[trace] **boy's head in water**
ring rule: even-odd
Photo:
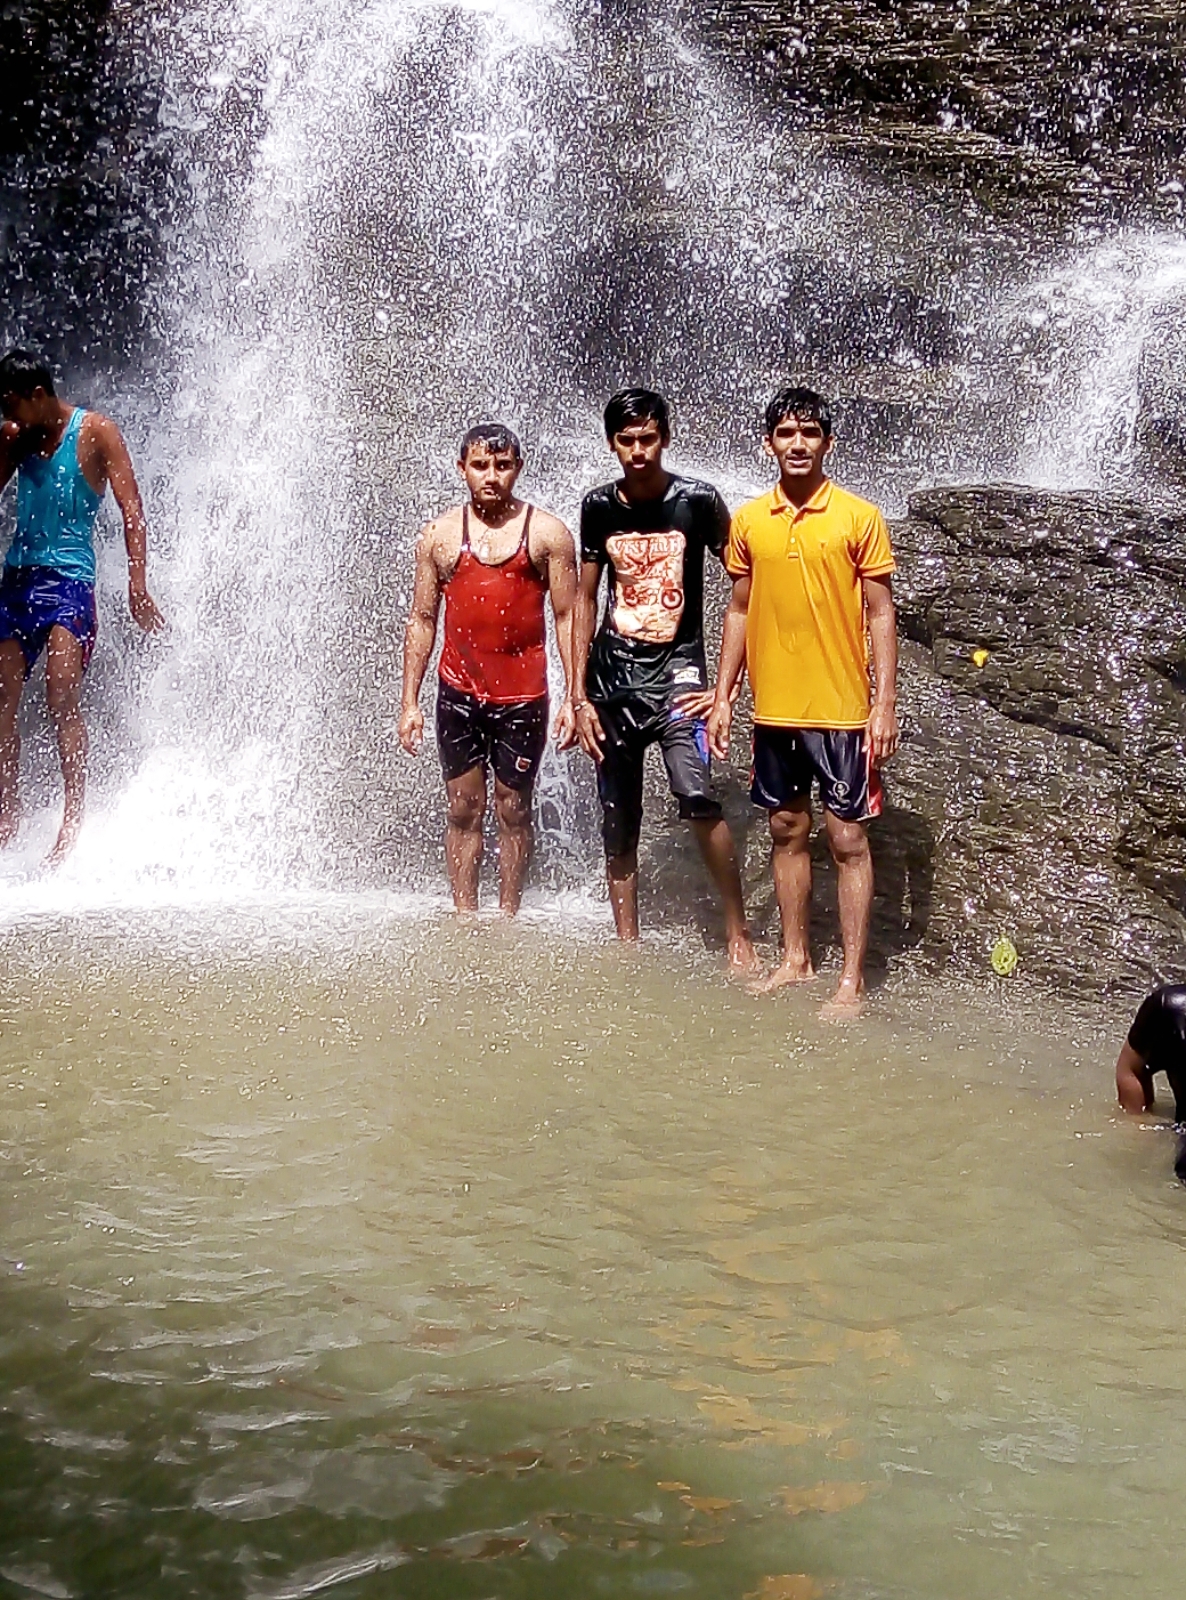
[[[471,427],[464,436],[459,447],[458,468],[466,483],[473,504],[480,516],[499,517],[510,507],[514,499],[514,489],[523,465],[521,445],[518,436],[508,427],[496,421]]]

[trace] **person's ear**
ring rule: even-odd
[[[831,454],[835,441],[835,434],[830,434],[826,437],[824,446],[823,457],[825,459]]]
[[[765,454],[772,458],[776,458],[776,454],[771,435],[765,435],[763,439],[762,449]]]

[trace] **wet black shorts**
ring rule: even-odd
[[[680,715],[669,707],[659,708],[647,701],[619,701],[595,705],[605,736],[603,760],[598,766],[598,789],[603,811],[603,839],[607,856],[627,855],[636,849],[642,827],[644,755],[651,743],[659,743],[672,792],[678,801],[680,817],[686,820],[715,820],[723,814],[712,790],[709,752],[704,721]]]
[[[751,800],[767,810],[779,810],[811,794],[813,780],[818,779],[822,805],[842,821],[864,821],[881,814],[882,792],[878,774],[869,757],[866,729],[799,729],[759,725],[754,726]]]
[[[476,767],[492,766],[496,779],[511,790],[524,791],[533,787],[546,744],[548,723],[548,702],[546,698],[508,704],[487,703],[440,681],[438,687],[436,727],[439,756],[446,781],[454,780]]]

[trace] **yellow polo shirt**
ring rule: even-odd
[[[788,503],[780,486],[740,508],[732,520],[725,562],[731,576],[752,578],[746,637],[747,668],[754,695],[754,722],[775,726],[842,729],[864,727],[870,713],[870,679],[862,579],[892,573],[895,565],[884,518],[876,507],[826,479],[809,501],[798,510]]]

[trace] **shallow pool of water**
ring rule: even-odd
[[[647,1596],[957,1600],[1179,1592],[1177,1527],[1186,1486],[1186,1389],[1176,1368],[1186,1305],[1186,1199],[1171,1177],[1168,1135],[1114,1122],[1110,1076],[1117,1026],[1068,1026],[991,987],[971,999],[905,979],[883,990],[860,1025],[824,1027],[807,992],[757,1002],[729,986],[706,955],[657,942],[633,954],[545,919],[513,926],[310,909],[294,920],[274,912],[28,921],[4,931],[0,996],[3,1198],[0,1244],[0,1573],[9,1593],[54,1596],[460,1597]]]

